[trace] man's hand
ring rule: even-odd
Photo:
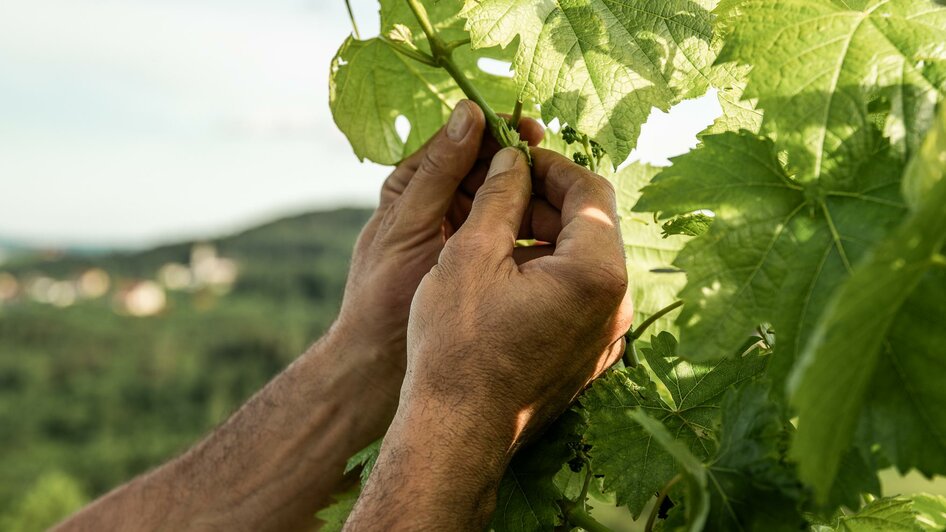
[[[475,192],[485,179],[491,157],[499,150],[498,144],[485,133],[485,118],[479,107],[470,101],[461,101],[456,107],[447,125],[424,146],[400,164],[384,183],[378,208],[362,232],[356,245],[341,312],[330,336],[364,356],[359,368],[366,380],[365,391],[378,394],[375,400],[387,404],[389,420],[394,413],[406,363],[406,332],[410,305],[420,281],[434,266],[447,238],[461,226],[469,213]],[[533,145],[541,141],[544,131],[535,120],[523,119],[519,128],[523,138]],[[384,432],[385,426],[378,426],[378,437]]]
[[[349,523],[351,529],[482,529],[492,512],[496,486],[514,449],[530,433],[561,412],[588,383],[620,358],[624,347],[623,336],[631,322],[626,272],[612,189],[605,180],[561,156],[545,150],[533,150],[533,177],[522,155],[512,148],[497,153],[465,223],[445,245],[437,264],[423,280],[413,301],[408,337],[408,367],[397,415],[386,437],[371,480]],[[555,245],[530,250],[527,257],[513,243],[525,233]],[[550,209],[558,213],[553,224],[548,216]],[[395,509],[401,506],[412,509],[408,514]]]

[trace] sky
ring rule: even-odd
[[[341,0],[8,0],[0,2],[0,237],[42,245],[84,245],[136,247],[230,232],[281,216],[321,208],[373,205],[388,168],[358,161],[332,119],[328,104],[328,75],[330,59],[352,28]],[[711,95],[676,106],[668,115],[655,110],[645,127],[637,149],[631,158],[657,164],[696,145],[695,135],[720,113]],[[377,34],[377,8],[374,0],[353,0],[355,15],[363,37]]]

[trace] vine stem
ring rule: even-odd
[[[635,368],[641,363],[637,352],[635,342],[628,336],[625,337],[627,344],[625,348],[625,352],[622,357],[625,367],[630,368]]]
[[[569,524],[579,527],[588,532],[614,532],[610,529],[596,520],[577,504],[565,511],[565,517]]]
[[[583,486],[578,499],[579,503],[585,509],[587,509],[587,498],[590,485],[592,478],[592,471],[590,465],[590,463],[586,462],[586,474],[584,480]]]
[[[445,43],[430,21],[426,10],[419,0],[406,0],[409,6],[427,38],[434,61],[450,75],[468,98],[474,102],[482,109],[493,136],[502,143],[503,129],[506,124],[487,103],[485,99],[479,91],[463,73],[454,61],[452,55],[453,48],[460,44],[452,43]],[[466,41],[457,41],[462,44]]]
[[[356,39],[361,40],[360,33],[357,25],[355,19],[351,5],[350,0],[345,0],[345,3],[351,23],[354,35]]]
[[[641,363],[637,354],[635,343],[651,325],[664,316],[683,305],[683,301],[679,300],[659,310],[636,328],[626,334],[625,339],[627,343],[622,359],[626,367],[636,367]]]
[[[521,100],[517,100],[511,117],[509,122],[511,127],[514,129],[517,129],[521,118],[523,103]]]
[[[652,532],[654,524],[659,513],[660,508],[667,497],[671,488],[683,478],[681,473],[679,473],[672,478],[671,478],[659,492],[656,502],[649,515],[644,530],[646,532]]]
[[[591,146],[589,137],[586,135],[582,135],[581,139],[584,150],[589,162],[589,169],[593,172],[597,173],[597,161],[595,157]]]
[[[394,41],[384,36],[379,36],[379,39],[397,52],[413,60],[429,66],[437,67],[439,66],[433,57],[417,49],[413,49],[400,43]]]
[[[683,301],[677,301],[659,310],[643,322],[630,334],[630,340],[634,341],[640,338],[646,330],[658,320],[665,316],[667,314],[680,307],[684,304]]]

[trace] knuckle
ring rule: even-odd
[[[494,237],[487,233],[481,230],[471,230],[464,233],[456,244],[460,248],[459,252],[469,254],[478,255],[485,249],[489,248],[494,242]]]
[[[522,174],[520,170],[513,168],[498,172],[487,177],[484,183],[477,192],[476,197],[496,197],[496,196],[508,198],[510,195],[518,193],[530,183]]]
[[[627,271],[624,265],[604,264],[606,265],[598,265],[586,272],[582,277],[583,288],[610,304],[619,305],[623,299],[628,289],[628,280]]]
[[[496,181],[484,185],[478,190],[474,199],[474,205],[478,202],[482,205],[502,202],[512,194],[514,189],[509,184]]]
[[[434,265],[432,269],[428,272],[427,276],[432,283],[439,284],[449,284],[455,275],[455,269],[450,261],[441,261]]]
[[[388,239],[394,228],[398,223],[400,210],[399,207],[401,201],[400,197],[393,201],[391,205],[386,208],[383,212],[380,212],[375,216],[379,216],[377,234],[378,236],[377,240],[380,246],[387,243]]]
[[[612,182],[599,175],[594,174],[595,180],[599,184],[601,193],[605,196],[612,199],[616,197],[616,190]]]
[[[439,142],[434,142],[426,151],[418,170],[434,175],[439,175],[449,168],[449,155]]]

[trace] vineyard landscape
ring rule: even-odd
[[[443,125],[461,99],[477,102],[499,144],[529,152],[515,130],[521,116],[547,124],[544,145],[607,178],[615,189],[635,314],[624,358],[582,393],[571,408],[516,453],[500,485],[490,528],[497,531],[946,531],[946,244],[946,7],[934,0],[379,0],[379,35],[362,34],[353,15],[351,32],[330,66],[330,108],[357,158],[391,166],[416,150]],[[0,531],[43,530],[109,489],[181,452],[220,422],[327,329],[336,315],[355,238],[371,212],[360,208],[302,214],[220,238],[131,252],[73,251],[52,255],[13,245],[0,273]],[[699,137],[697,147],[660,167],[628,160],[649,115],[713,91],[723,112]],[[321,530],[341,531],[382,445],[380,440],[352,457],[348,467],[361,481],[313,514]]]

